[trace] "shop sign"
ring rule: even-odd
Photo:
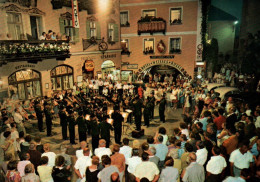
[[[173,59],[174,57],[174,55],[165,55],[161,56],[150,56],[150,59]]]
[[[35,68],[35,65],[26,64],[24,65],[20,65],[15,67],[16,71],[17,70],[25,68]]]
[[[145,70],[150,67],[157,65],[167,65],[171,66],[175,68],[181,72],[183,72],[183,68],[179,65],[172,61],[166,60],[157,60],[155,61],[154,61],[150,63],[146,64],[139,69],[140,73],[141,72]]]
[[[79,25],[79,17],[78,4],[78,0],[71,0],[72,2],[72,17],[73,27],[76,28],[80,28]]]
[[[106,55],[101,55],[101,59],[107,59],[116,58],[116,54],[104,54]]]
[[[86,60],[84,64],[86,64],[84,66],[86,71],[88,72],[92,72],[94,69],[94,64],[93,60]]]
[[[128,66],[127,64],[127,69],[138,69],[138,64],[129,64]]]

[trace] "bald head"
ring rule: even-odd
[[[191,162],[195,162],[197,158],[195,153],[193,152],[192,151],[189,155],[190,160]]]
[[[106,145],[106,141],[104,139],[100,139],[102,140],[99,140],[99,147],[105,147]]]
[[[86,141],[81,141],[80,144],[81,149],[83,149],[87,147],[87,145]]]

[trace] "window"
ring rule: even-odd
[[[20,40],[25,38],[23,34],[22,22],[21,15],[22,14],[14,13],[7,13],[7,18],[8,30],[10,37],[11,35],[10,39],[16,40]]]
[[[74,36],[75,32],[74,34],[75,29],[72,25],[72,20],[65,19],[64,21],[65,31],[66,36],[69,36],[71,39],[71,41],[74,41]]]
[[[108,31],[109,41],[112,42],[114,41],[114,24],[110,23],[108,26]]]
[[[73,85],[73,71],[72,67],[65,65],[60,65],[62,66],[58,66],[51,70],[51,75],[52,89],[55,90],[63,90],[72,89]]]
[[[121,54],[128,54],[129,55],[130,54],[129,47],[129,40],[128,39],[124,39],[122,40],[121,41],[121,47],[122,51]]]
[[[120,23],[122,27],[126,27],[130,25],[129,23],[128,16],[128,11],[123,11],[125,12],[120,12]]]
[[[59,19],[60,27],[60,31],[61,35],[67,35],[65,36],[69,37],[70,41],[75,42],[79,42],[79,30],[78,28],[74,28],[72,23],[72,19],[70,18],[66,18],[62,17]]]
[[[170,23],[173,24],[181,24],[182,22],[182,8],[171,8],[170,11]]]
[[[181,53],[181,38],[170,38],[170,53]]]
[[[143,10],[142,13],[142,17],[156,17],[156,10],[154,9],[150,9],[148,10]]]
[[[96,26],[96,22],[92,22],[94,21],[90,22],[90,35],[91,37],[95,37],[96,38],[97,37]]]
[[[16,99],[23,99],[21,100],[29,99],[40,96],[42,95],[41,88],[41,76],[39,72],[34,70],[20,70],[22,71],[18,71],[12,74],[8,77],[9,89],[10,97]]]
[[[152,38],[148,39],[144,39],[144,51],[143,49],[144,54],[153,54],[154,52],[154,39]]]

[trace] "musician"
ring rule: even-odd
[[[70,143],[72,144],[76,144],[75,139],[75,126],[76,124],[74,116],[74,112],[71,108],[71,110],[68,110],[68,116],[67,121],[69,125],[69,131]]]
[[[97,119],[95,115],[93,114],[91,114],[90,117],[89,125],[91,129],[91,133],[90,131],[92,138],[92,147],[93,153],[95,149],[98,148],[99,142],[99,132],[100,134],[99,129]]]
[[[114,131],[115,141],[117,144],[121,144],[122,127],[122,121],[123,123],[124,119],[121,113],[120,114],[120,110],[119,107],[115,107],[114,110],[114,111],[111,116],[112,120],[113,118],[113,123]]]
[[[78,128],[79,142],[84,141],[86,141],[87,135],[86,136],[87,130],[87,125],[85,117],[84,119],[83,111],[79,111],[78,114],[79,115],[76,121],[77,125],[78,123]]]
[[[102,94],[103,96],[107,97],[108,95],[108,91],[107,87],[103,87]]]
[[[35,110],[38,122],[38,128],[40,132],[43,132],[43,110],[42,106],[39,101],[35,101],[34,104]]]
[[[138,97],[140,96],[136,96],[134,101],[133,102],[134,114],[135,120],[136,128],[139,132],[141,130],[141,126],[142,110],[142,100]]]
[[[149,98],[150,97],[146,98],[143,104],[144,110],[143,109],[143,114],[144,118],[145,126],[147,126],[148,129],[150,122],[149,124],[149,119],[151,114],[150,110],[151,106],[151,101],[150,103]]]
[[[101,138],[102,140],[103,138],[106,142],[106,148],[109,148],[110,142],[110,131],[114,129],[113,128],[111,124],[107,122],[108,117],[109,118],[108,116],[104,116],[98,126]]]
[[[154,95],[153,91],[150,95],[149,103],[150,102],[151,103],[150,106],[150,119],[153,119],[154,118],[154,114],[155,102],[156,100],[154,96]]]
[[[99,95],[102,95],[103,86],[104,84],[102,80],[101,79],[100,77],[99,80],[97,82],[99,89]]]
[[[51,107],[48,102],[45,102],[44,112],[46,120],[46,126],[47,132],[47,136],[52,136],[51,133],[52,127],[52,123],[53,113],[54,113],[51,108]]]
[[[61,104],[59,112],[60,124],[62,128],[62,136],[63,140],[67,140],[68,136],[67,138],[67,130],[68,124],[67,117],[66,108],[62,105]]]
[[[119,80],[116,85],[116,87],[119,97],[122,97],[123,91],[123,89],[122,84]]]
[[[165,113],[166,101],[164,93],[160,101],[159,107],[159,111],[160,121],[163,121],[161,122],[165,123]]]

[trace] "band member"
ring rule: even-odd
[[[43,110],[42,106],[39,101],[35,101],[35,110],[38,122],[38,128],[40,132],[43,132]]]
[[[51,136],[52,124],[52,120],[53,116],[52,116],[54,112],[51,110],[51,107],[48,103],[45,105],[44,112],[46,120],[46,126],[47,132],[47,136]]]
[[[91,129],[92,143],[92,147],[93,153],[95,149],[98,148],[99,142],[99,134],[100,134],[97,120],[96,116],[93,114],[89,116],[91,117],[90,118],[89,125]]]
[[[159,105],[159,110],[160,122],[161,120],[164,124],[165,122],[165,112],[166,102],[165,95],[163,95]]]
[[[100,133],[101,139],[104,139],[106,142],[106,148],[109,148],[110,142],[110,131],[114,129],[113,128],[111,124],[107,122],[108,116],[104,116],[98,126]]]
[[[67,130],[68,124],[67,117],[66,108],[64,106],[60,106],[59,115],[60,120],[60,124],[62,128],[62,136],[63,140],[67,140]]]
[[[149,101],[150,103],[151,108],[150,109],[150,119],[153,119],[154,118],[154,114],[155,102],[156,100],[154,96],[154,93],[151,93]]]
[[[78,125],[78,131],[79,139],[80,143],[82,141],[86,141],[87,135],[86,137],[87,129],[87,124],[83,114],[83,111],[79,111],[78,113],[79,115],[76,121],[76,122]]]
[[[67,118],[69,126],[69,131],[70,143],[72,144],[76,144],[75,139],[75,127],[76,123],[75,121],[74,114],[73,110],[68,110],[68,118]]]
[[[122,127],[122,121],[123,123],[124,119],[121,113],[120,112],[119,108],[115,108],[114,110],[114,114],[113,112],[111,117],[114,121],[113,122],[114,131],[115,141],[117,144],[121,144]]]
[[[138,95],[135,99],[134,103],[133,101],[134,110],[134,114],[135,120],[136,128],[139,132],[141,130],[141,126],[142,110],[142,101],[139,97]]]
[[[145,126],[149,127],[149,119],[151,114],[150,110],[151,106],[151,104],[148,99],[145,99],[144,104],[143,102],[144,111],[143,109],[143,114],[144,118]]]

